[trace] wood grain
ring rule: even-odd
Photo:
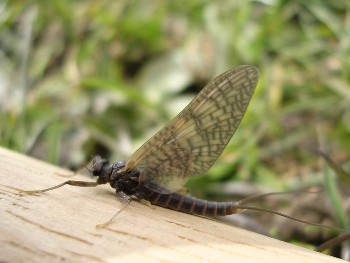
[[[0,147],[0,262],[138,262],[253,262],[346,262],[341,260],[247,231],[207,219],[181,213],[158,207],[151,208],[133,201],[107,229],[96,230],[95,226],[109,220],[122,205],[111,188],[107,185],[94,188],[85,188],[66,186],[59,189],[38,195],[18,195],[20,189],[31,190],[40,189],[58,184],[68,179],[57,174],[69,174],[70,172]],[[74,179],[81,180],[92,180],[78,174]]]

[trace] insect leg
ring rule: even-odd
[[[96,225],[96,228],[101,229],[101,228],[105,228],[114,221],[115,218],[130,204],[131,200],[132,200],[130,196],[121,191],[117,191],[117,195],[125,202],[124,206],[118,211],[117,211],[113,217],[106,222],[105,223]]]
[[[133,194],[136,199],[142,204],[148,206],[150,208],[154,209],[154,207],[151,202],[145,199],[144,199],[143,195],[138,192],[136,192]]]
[[[60,184],[49,188],[38,190],[31,190],[27,191],[23,190],[20,191],[20,194],[30,194],[28,195],[34,194],[41,193],[56,189],[61,187],[65,185],[69,185],[83,187],[95,187],[99,184],[96,182],[91,182],[79,181],[69,180]]]
[[[139,199],[139,202],[144,205],[148,206],[150,208],[154,209],[154,206],[151,204],[152,203],[147,200],[143,199]]]

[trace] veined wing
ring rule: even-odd
[[[213,79],[178,115],[137,150],[127,161],[125,169],[130,170],[137,167],[140,172],[139,180],[150,187],[159,186],[156,191],[163,192],[167,189],[173,191],[180,189],[189,177],[203,174],[211,167],[222,152],[238,127],[248,106],[258,81],[259,70],[252,66],[241,66],[227,71]]]

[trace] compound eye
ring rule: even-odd
[[[103,159],[99,156],[95,156],[92,160],[88,165],[87,167],[90,172],[91,172],[93,176],[99,176],[101,174],[103,167],[109,162],[105,159]]]
[[[95,176],[99,176],[101,172],[101,168],[100,170],[92,170],[92,175]]]
[[[124,168],[125,166],[125,162],[121,161],[117,163],[117,168],[120,169]]]

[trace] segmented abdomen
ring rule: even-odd
[[[148,201],[152,204],[160,206],[174,210],[179,211],[186,213],[207,216],[223,216],[233,214],[239,212],[232,202],[215,202],[194,198],[189,196],[185,196],[177,193],[165,194],[159,193],[147,188],[143,188],[141,192],[144,199]]]

